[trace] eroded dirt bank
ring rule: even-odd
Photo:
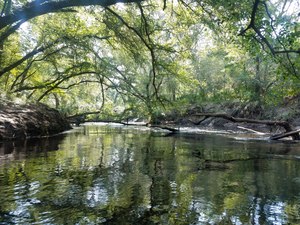
[[[57,110],[56,110],[49,107],[43,104],[31,104],[23,105],[15,104],[11,102],[2,102],[0,105],[0,140],[18,139],[22,139],[32,137],[37,137],[53,135],[72,128],[69,123]]]
[[[250,132],[246,129],[252,129],[259,132],[275,134],[283,132],[286,130],[281,126],[272,126],[264,124],[246,123],[239,123],[230,121],[223,118],[209,117],[206,118],[194,115],[205,113],[223,113],[235,117],[252,119],[257,120],[284,121],[288,122],[294,129],[300,129],[300,98],[298,98],[283,104],[265,107],[257,103],[243,103],[235,102],[237,103],[207,104],[200,105],[190,107],[182,114],[175,111],[170,114],[157,117],[155,122],[158,124],[175,124],[181,126],[194,126],[205,129],[228,130],[238,132]]]

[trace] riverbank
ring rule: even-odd
[[[249,103],[231,102],[226,102],[217,104],[211,103],[191,106],[183,113],[181,113],[174,111],[168,114],[158,116],[155,121],[158,125],[165,125],[188,126],[211,130],[228,131],[250,133],[256,132],[260,133],[273,134],[281,133],[286,131],[284,127],[276,125],[240,122],[234,122],[224,118],[209,116],[205,117],[199,115],[204,114],[225,114],[237,118],[243,118],[253,120],[286,121],[294,129],[300,129],[300,99],[296,98],[279,105],[263,106],[256,102]]]
[[[56,134],[62,132],[66,130],[71,129],[69,122],[56,110],[49,107],[43,104],[17,104],[10,102],[0,102],[0,140],[4,140],[23,139],[33,137],[37,137],[48,136]]]
[[[219,104],[210,103],[199,105],[194,105],[178,111],[174,110],[168,113],[164,113],[159,115],[152,121],[152,125],[159,125],[171,128],[175,126],[176,128],[185,127],[196,128],[206,130],[229,131],[235,133],[252,133],[275,134],[282,133],[286,131],[282,126],[277,126],[264,124],[244,123],[233,122],[223,118],[209,117],[204,117],[198,116],[202,113],[224,113],[234,117],[261,120],[266,120],[287,121],[294,129],[300,129],[300,99],[296,98],[280,105],[266,107],[254,102],[250,103],[231,102],[217,103]],[[24,138],[50,136],[62,132],[71,128],[69,121],[56,110],[49,107],[43,104],[18,104],[6,101],[0,102],[0,140],[25,139]],[[125,119],[119,121],[132,122]]]

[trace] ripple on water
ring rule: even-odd
[[[89,189],[86,194],[86,205],[90,207],[103,206],[108,202],[109,198],[108,192],[101,178],[99,178],[95,180],[93,186],[89,188]]]
[[[214,215],[210,212],[213,212],[214,205],[212,202],[208,201],[204,198],[197,198],[199,199],[195,199],[190,206],[190,210],[195,211],[197,214],[197,221],[200,223],[209,223],[216,220],[217,215]]]
[[[264,209],[266,216],[267,214],[268,221],[272,222],[272,224],[276,225],[287,224],[287,217],[285,211],[286,204],[283,202],[279,202],[273,203],[275,202],[270,202],[270,204],[265,205]]]
[[[135,131],[129,132],[119,129],[102,130],[97,126],[94,133],[90,126],[91,136],[88,132],[76,135],[68,134],[67,138],[61,142],[57,151],[47,152],[47,157],[44,155],[30,154],[20,160],[11,161],[0,167],[0,220],[7,224],[96,224],[118,222],[113,224],[144,224],[138,222],[168,224],[171,215],[177,224],[206,224],[221,224],[225,221],[234,224],[240,224],[243,219],[259,223],[261,218],[266,219],[268,224],[294,224],[293,222],[300,219],[300,198],[298,188],[300,184],[299,144],[293,144],[279,142],[251,141],[237,141],[224,135],[202,135],[199,129],[197,135],[188,134],[165,137],[152,135],[140,132],[138,137]],[[236,163],[228,170],[199,170],[205,161],[237,160],[242,163]],[[247,160],[254,158],[258,160]],[[96,167],[100,161],[100,166]]]

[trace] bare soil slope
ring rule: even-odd
[[[37,137],[53,135],[72,128],[69,123],[58,111],[47,106],[43,104],[31,104],[23,105],[15,104],[11,102],[2,102],[0,105],[0,140],[11,139],[19,139],[31,137]]]

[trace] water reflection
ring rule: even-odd
[[[300,220],[300,157],[299,144],[249,141],[237,141],[223,136],[198,134],[194,135],[189,134],[173,136],[153,135],[148,129],[126,128],[119,126],[100,126],[90,125],[85,126],[59,138],[43,140],[29,145],[6,144],[1,146],[0,187],[0,224],[172,224],[297,224]]]
[[[63,134],[59,135],[47,138],[37,138],[8,141],[0,142],[0,164],[7,162],[7,159],[14,160],[20,160],[25,158],[26,157],[34,155],[42,154],[46,154],[50,151],[55,151],[59,149],[59,145],[62,140],[63,140],[65,136],[66,135]]]

